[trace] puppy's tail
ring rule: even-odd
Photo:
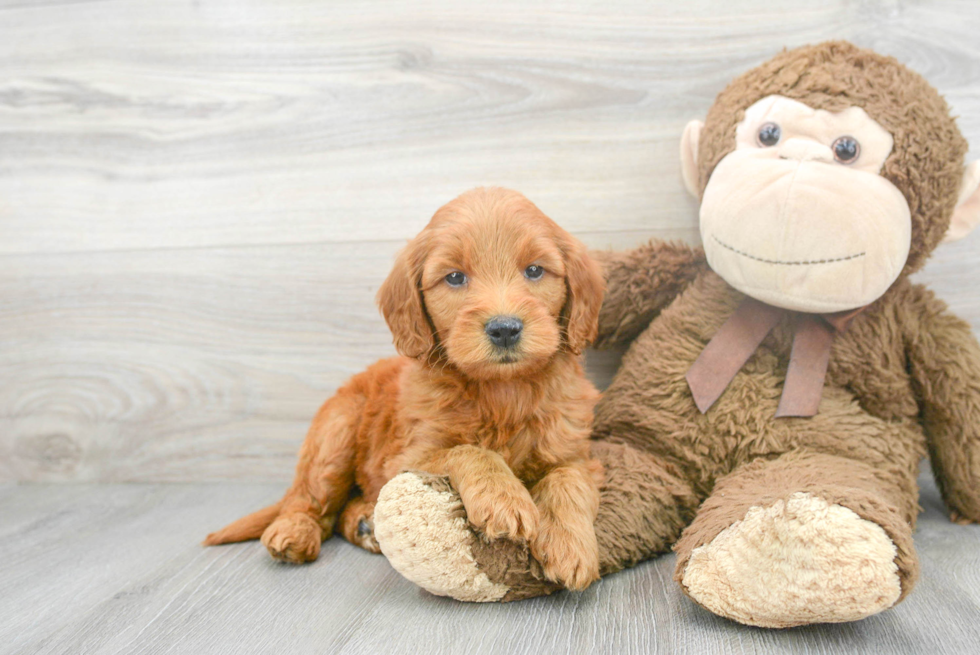
[[[282,504],[282,500],[274,504],[239,519],[219,530],[208,535],[203,542],[203,546],[210,546],[245,541],[259,538],[267,527],[273,522],[278,515]]]

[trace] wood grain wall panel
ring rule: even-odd
[[[111,481],[283,480],[289,477],[296,449],[317,406],[351,374],[394,350],[372,299],[397,250],[445,200],[474,185],[497,184],[521,189],[550,215],[594,247],[624,248],[652,237],[697,240],[696,205],[682,189],[677,152],[679,135],[687,119],[702,116],[727,80],[786,46],[840,37],[892,54],[927,76],[950,100],[964,133],[980,153],[980,4],[973,2],[584,2],[527,3],[239,2],[0,2],[0,480]],[[920,276],[975,326],[980,326],[980,236],[942,248]],[[602,385],[609,380],[621,353],[589,353],[589,372]]]

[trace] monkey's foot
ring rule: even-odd
[[[859,516],[851,510],[807,493],[794,493],[786,501],[780,500],[767,507],[752,507],[741,520],[723,530],[710,542],[693,550],[680,580],[689,595],[701,605],[717,614],[745,624],[763,627],[786,627],[814,623],[854,621],[871,615],[895,605],[902,590],[896,561],[896,546],[880,526]]]
[[[446,478],[425,473],[408,472],[396,476],[383,487],[374,510],[374,537],[391,565],[406,578],[433,594],[473,602],[509,601],[551,593],[562,587],[545,579],[540,564],[532,558],[526,546],[506,539],[489,542],[471,528],[461,500]]]

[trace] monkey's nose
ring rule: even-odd
[[[801,161],[818,161],[828,163],[834,162],[834,154],[830,147],[809,139],[797,138],[790,138],[777,146],[780,158]]]
[[[513,347],[520,339],[522,333],[523,325],[522,321],[518,318],[513,316],[495,316],[488,321],[485,325],[485,331],[492,343],[497,346],[507,348]]]

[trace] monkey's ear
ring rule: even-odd
[[[948,229],[944,237],[943,242],[955,241],[966,236],[980,223],[980,161],[975,161],[968,165],[965,170],[957,203]]]
[[[697,159],[700,136],[704,123],[698,120],[692,120],[686,126],[681,138],[680,151],[683,181],[689,193],[695,198],[699,197],[700,187],[698,163]]]

